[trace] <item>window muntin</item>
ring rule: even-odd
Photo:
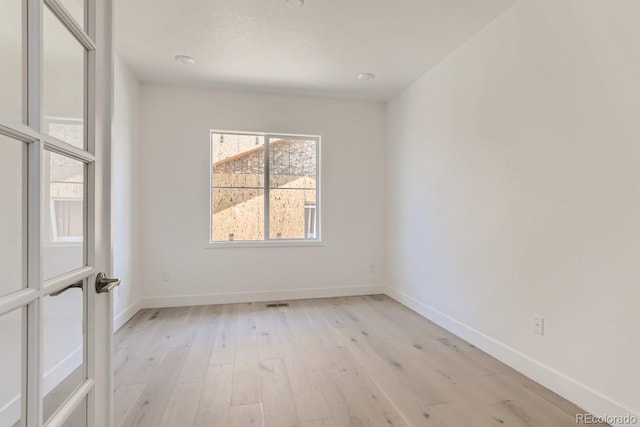
[[[319,158],[320,138],[315,136],[301,136],[211,131],[211,242],[250,241],[291,241],[320,240],[319,225]]]

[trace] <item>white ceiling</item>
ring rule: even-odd
[[[303,8],[291,8],[284,0],[120,0],[116,4],[116,45],[119,53],[143,81],[181,83],[314,95],[363,98],[386,100],[410,84],[490,22],[516,0],[306,0]],[[195,65],[187,67],[172,60],[177,53],[195,57]],[[364,72],[374,72],[378,78],[369,82],[358,81],[357,75]]]

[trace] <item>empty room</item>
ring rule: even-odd
[[[0,0],[0,367],[0,427],[547,427],[640,425],[640,1],[631,0]]]

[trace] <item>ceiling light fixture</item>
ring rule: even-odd
[[[304,6],[304,0],[285,0],[286,5],[291,7],[300,8]]]
[[[195,60],[191,57],[186,55],[177,55],[174,57],[175,61],[179,62],[180,64],[189,66],[194,64]]]
[[[363,81],[370,81],[376,78],[375,74],[371,73],[362,73],[358,75],[358,80]]]

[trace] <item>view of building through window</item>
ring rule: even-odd
[[[84,227],[83,207],[84,201],[84,165],[79,161],[53,153],[46,152],[45,169],[48,185],[45,189],[45,195],[49,204],[48,208],[50,217],[48,234],[50,243],[77,243],[83,241]],[[44,124],[47,131],[51,136],[75,146],[82,147],[84,131],[81,120],[51,118],[45,117]]]
[[[319,239],[318,181],[319,149],[319,138],[314,136],[298,136],[211,131],[211,162],[212,166],[211,199],[212,203],[211,242],[230,241],[243,241]]]

